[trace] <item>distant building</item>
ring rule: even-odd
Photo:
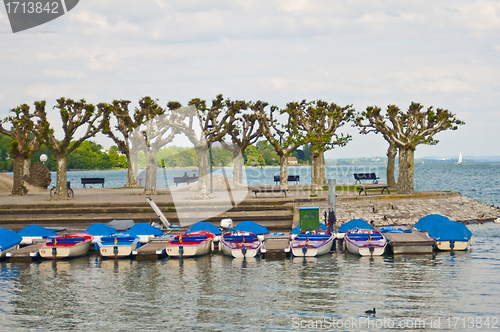
[[[297,165],[298,163],[297,158],[295,157],[288,157],[288,164],[291,165]]]

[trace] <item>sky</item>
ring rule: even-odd
[[[500,3],[496,0],[401,1],[397,0],[203,0],[164,1],[160,0],[81,0],[75,8],[55,20],[22,32],[12,33],[5,7],[0,9],[0,119],[7,117],[9,110],[23,103],[32,105],[35,100],[47,100],[51,122],[57,131],[59,114],[51,108],[59,97],[78,99],[85,98],[89,103],[110,102],[115,99],[131,99],[133,109],[142,96],[157,98],[161,106],[174,100],[186,105],[193,97],[211,101],[218,93],[229,99],[260,100],[281,107],[292,101],[321,99],[341,105],[352,105],[359,113],[369,106],[378,106],[384,109],[392,103],[406,110],[411,102],[449,110],[466,123],[456,131],[441,132],[434,137],[440,141],[436,146],[417,146],[415,158],[434,156],[457,158],[460,152],[466,156],[498,156],[500,137]],[[384,157],[388,146],[380,134],[361,135],[348,124],[336,132],[352,134],[353,139],[347,146],[327,152],[326,158]],[[93,139],[107,148],[113,143],[101,135]]]

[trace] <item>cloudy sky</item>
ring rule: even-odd
[[[405,110],[412,101],[428,106],[448,109],[467,124],[458,130],[438,134],[439,144],[435,146],[418,146],[415,157],[436,156],[457,157],[460,151],[466,156],[500,155],[500,3],[496,0],[403,1],[393,0],[216,0],[212,1],[190,0],[177,1],[159,0],[82,0],[72,11],[51,22],[16,34],[12,34],[5,8],[0,9],[0,118],[7,116],[10,108],[44,98],[52,106],[60,96],[76,99],[85,98],[92,103],[109,102],[115,99],[130,99],[135,107],[140,97],[150,95],[164,105],[173,99],[185,104],[194,97],[210,100],[220,93],[229,99],[263,100],[281,107],[290,101],[322,99],[342,105],[352,104],[360,112],[370,105],[384,107],[393,103]],[[338,131],[353,134],[353,141],[343,148],[338,148],[328,153],[329,158],[385,156],[387,144],[381,137],[373,134],[361,137],[354,128],[346,127]],[[99,136],[98,141],[109,147],[110,143]]]

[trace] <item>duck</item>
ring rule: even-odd
[[[365,313],[370,314],[376,314],[376,310],[374,307],[373,310],[366,310]]]

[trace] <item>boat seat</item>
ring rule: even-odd
[[[351,239],[362,240],[368,240],[368,235],[366,234],[349,234],[349,238]],[[383,236],[378,234],[373,234],[375,235],[371,235],[371,239],[374,240],[383,239]]]
[[[206,236],[182,236],[182,241],[185,242],[201,242],[206,240],[209,238]],[[173,241],[179,242],[179,238],[180,237],[176,236]]]
[[[85,238],[81,237],[76,237],[74,238],[64,238],[56,239],[57,243],[74,243],[81,242],[85,241]],[[53,244],[54,243],[54,239],[51,243]]]
[[[245,241],[257,241],[258,239],[256,235],[249,235],[247,236],[225,236],[224,239],[226,241],[234,241],[241,242],[243,239],[244,237]]]
[[[308,238],[310,240],[327,240],[331,237],[327,235],[307,235],[302,235],[302,234],[297,237],[300,240],[304,240]]]

